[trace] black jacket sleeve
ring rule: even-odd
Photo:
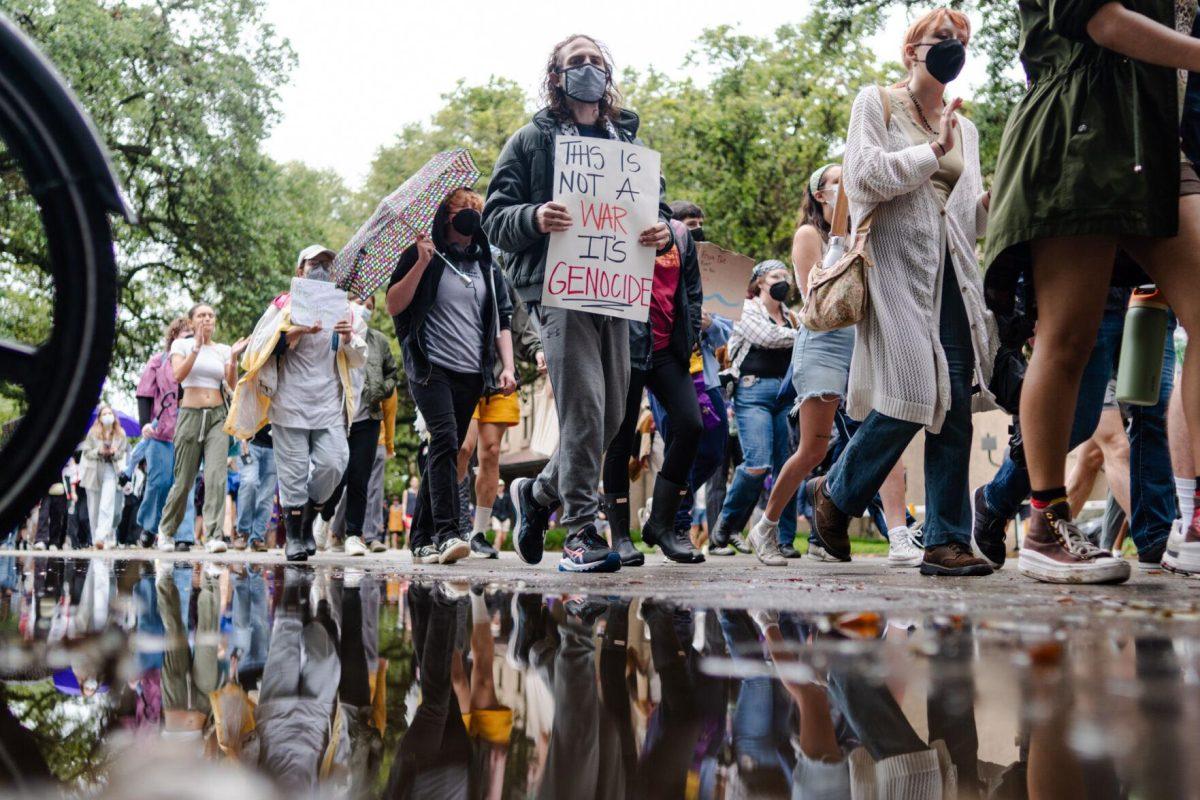
[[[535,215],[540,202],[532,194],[530,160],[533,156],[527,146],[530,133],[527,126],[516,133],[508,140],[497,161],[490,180],[482,221],[488,240],[503,250],[514,253],[523,252],[538,243],[544,235],[537,230]]]
[[[699,342],[702,328],[702,319],[703,289],[696,245],[690,234],[684,231],[680,245],[682,256],[682,275],[685,287],[689,321],[691,329],[689,333],[689,344]],[[675,231],[675,225],[672,225],[672,230],[678,238],[680,232]]]

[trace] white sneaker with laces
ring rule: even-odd
[[[358,557],[365,556],[370,550],[360,536],[349,536],[345,539],[344,546],[345,555]]]
[[[889,547],[887,562],[890,567],[918,567],[922,563],[924,556],[923,550],[916,547],[913,541],[911,531],[906,527],[900,526],[888,531]]]
[[[157,533],[156,536],[156,549],[162,552],[174,552],[174,543],[173,539],[167,537],[161,533]]]
[[[227,546],[223,538],[217,537],[206,539],[205,548],[207,552],[217,554],[227,552]]]
[[[313,536],[319,551],[325,551],[330,549],[330,543],[329,526],[318,513],[313,521]]]
[[[749,543],[761,563],[767,566],[787,566],[787,561],[780,549],[778,541],[778,524],[770,525],[763,517],[754,525],[748,538]]]

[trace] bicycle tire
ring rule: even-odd
[[[109,213],[120,214],[132,222],[134,217],[119,189],[106,150],[87,115],[52,65],[14,23],[0,14],[0,134],[15,159],[38,206],[45,234],[54,287],[53,327],[46,341],[37,346],[0,340],[0,379],[23,386],[28,408],[0,449],[0,534],[20,523],[53,482],[82,437],[109,368],[115,331],[116,307],[116,267]]]

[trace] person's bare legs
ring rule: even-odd
[[[1169,402],[1167,431],[1173,472],[1177,478],[1195,479],[1196,470],[1186,418],[1184,414],[1181,387],[1176,384]]]
[[[1094,439],[1088,438],[1075,449],[1076,459],[1066,482],[1067,494],[1071,511],[1073,517],[1078,516],[1093,490],[1095,482],[1101,469],[1104,465],[1104,454]]]
[[[1200,196],[1192,195],[1180,198],[1179,230],[1177,236],[1167,239],[1140,239],[1122,243],[1122,247],[1137,261],[1156,283],[1189,336],[1200,336],[1200,287],[1195,278],[1200,265]],[[1200,451],[1200,358],[1185,358],[1182,369],[1182,403],[1192,453]]]
[[[478,455],[478,466],[475,485],[477,502],[480,507],[493,508],[498,492],[500,445],[507,427],[503,424],[481,422],[471,425],[476,432]]]
[[[475,453],[478,440],[478,421],[473,419],[470,424],[457,456],[457,477],[459,482],[465,479],[468,474],[471,456]]]
[[[1103,454],[1104,471],[1109,489],[1117,502],[1128,518],[1131,512],[1129,444],[1128,438],[1120,412],[1116,407],[1103,410],[1098,427],[1092,438],[1096,442]]]
[[[1116,241],[1111,237],[1089,236],[1042,239],[1032,242],[1034,282],[1038,309],[1037,336],[1021,393],[1020,418],[1031,485],[1036,492],[1065,486],[1065,464],[1074,412],[1083,369],[1095,344],[1116,251]]]
[[[796,492],[803,481],[824,458],[829,446],[834,419],[839,403],[837,399],[811,398],[801,402],[799,417],[800,441],[796,451],[785,463],[774,483],[764,514],[767,519],[779,521],[788,501]]]
[[[882,485],[879,492],[886,523],[889,530],[905,526],[907,522],[906,507],[906,470],[902,460],[898,460]]]

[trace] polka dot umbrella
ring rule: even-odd
[[[461,148],[436,154],[424,166],[381,202],[374,213],[359,229],[334,260],[333,278],[339,287],[363,296],[373,293],[390,277],[403,251],[415,242],[418,234],[431,235],[434,215],[441,204],[455,189],[474,186],[481,174],[468,150]]]

